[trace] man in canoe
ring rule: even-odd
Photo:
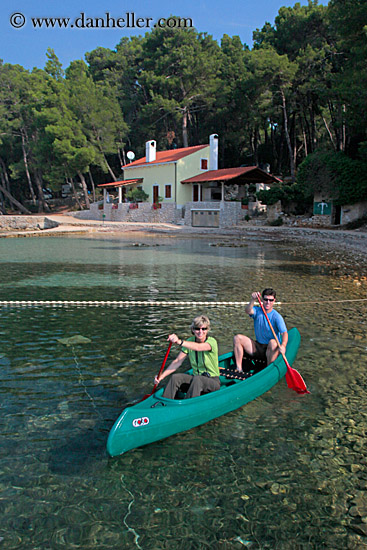
[[[236,371],[242,372],[242,359],[245,352],[252,357],[266,359],[268,365],[276,359],[280,352],[285,353],[288,340],[288,334],[286,325],[283,318],[278,312],[273,309],[277,292],[271,288],[265,288],[262,293],[262,297],[264,308],[279,340],[281,349],[279,349],[268,322],[261,308],[254,305],[257,298],[257,292],[252,293],[250,302],[245,308],[245,312],[254,320],[255,340],[247,336],[238,333],[234,338],[234,352],[236,364]]]
[[[173,374],[165,389],[163,396],[170,399],[174,399],[178,390],[186,392],[185,398],[190,398],[199,396],[203,393],[208,393],[214,391],[219,390],[220,386],[219,375],[218,348],[217,341],[212,337],[207,335],[210,329],[210,322],[207,316],[201,315],[195,318],[191,325],[191,331],[193,336],[184,341],[175,334],[171,334],[167,337],[169,341],[181,347],[181,350],[177,356],[160,376],[156,376],[155,381],[156,384],[177,370],[188,356],[194,374],[178,373]]]

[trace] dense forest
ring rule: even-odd
[[[306,6],[281,7],[273,24],[266,22],[262,28],[254,31],[252,48],[242,43],[239,37],[224,34],[220,44],[209,35],[192,29],[157,28],[141,36],[122,38],[114,50],[99,47],[85,54],[85,61],[74,61],[64,70],[53,50],[49,48],[44,69],[25,70],[22,66],[0,62],[0,208],[3,213],[12,210],[28,212],[32,204],[42,211],[48,208],[44,189],[49,188],[57,193],[65,182],[83,189],[83,206],[88,206],[96,184],[120,179],[128,150],[134,151],[137,157],[145,155],[144,145],[148,139],[155,139],[159,150],[207,143],[210,133],[218,133],[220,140],[220,167],[247,165],[270,166],[270,171],[284,179],[290,189],[299,179],[309,192],[319,185],[320,164],[331,163],[325,177],[333,189],[333,176],[343,165],[338,190],[344,189],[344,201],[367,198],[367,42],[367,0],[330,0],[328,6],[318,5],[317,0],[310,0]],[[358,174],[358,190],[351,199],[345,186],[350,174]]]

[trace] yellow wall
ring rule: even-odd
[[[200,168],[201,159],[207,159],[209,164],[209,146],[200,150],[179,160],[175,163],[156,164],[146,165],[141,167],[129,168],[127,165],[124,169],[124,179],[143,178],[143,182],[141,185],[144,191],[149,194],[148,202],[153,202],[153,186],[158,184],[159,188],[158,196],[165,197],[165,184],[171,184],[171,199],[164,199],[164,202],[171,203],[175,202],[180,206],[192,200],[192,184],[180,184],[181,181],[199,174],[203,172]]]
[[[178,161],[177,171],[178,177],[178,183],[177,204],[182,205],[193,200],[192,188],[193,188],[192,184],[180,184],[181,181],[205,172],[205,170],[200,170],[200,163],[201,159],[207,159],[209,164],[209,155],[210,147],[208,146]]]
[[[127,166],[124,170],[124,179],[143,178],[143,183],[139,184],[149,196],[148,202],[153,202],[153,185],[159,185],[159,190],[158,194],[161,198],[165,196],[165,184],[171,184],[172,188],[171,195],[172,193],[172,199],[165,199],[165,202],[174,202],[175,172],[175,167],[173,163],[168,164],[158,165],[153,164],[149,166],[139,167],[129,169]]]

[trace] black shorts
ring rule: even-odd
[[[259,359],[266,359],[266,353],[268,345],[269,344],[263,344],[256,341],[254,342],[255,344],[256,350],[252,356],[253,357]]]

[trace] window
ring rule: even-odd
[[[172,198],[172,188],[171,184],[166,184],[165,187],[165,198],[168,199]]]
[[[208,159],[206,159],[202,158],[201,161],[201,170],[208,170]]]

